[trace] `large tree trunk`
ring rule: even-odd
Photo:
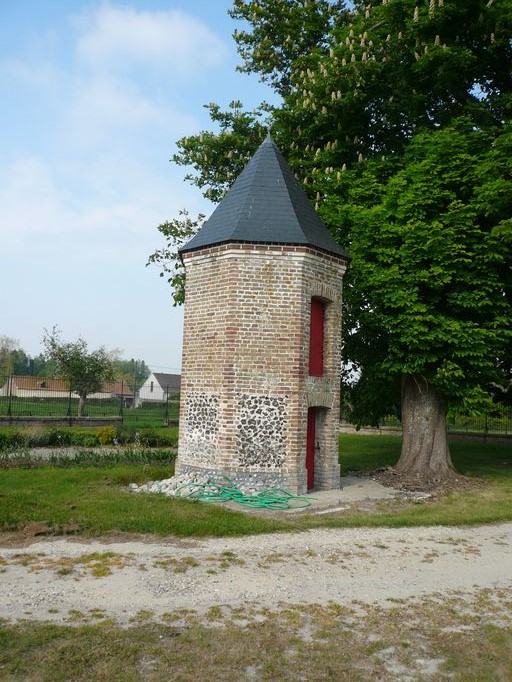
[[[436,390],[424,377],[417,375],[403,375],[401,388],[402,398],[402,449],[399,461],[395,468],[401,474],[412,480],[422,483],[438,484],[453,478],[455,472],[452,463],[448,443],[446,425],[446,406]]]

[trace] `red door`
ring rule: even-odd
[[[308,491],[314,488],[314,475],[315,453],[316,427],[316,408],[312,407],[308,411],[306,453],[307,486]]]

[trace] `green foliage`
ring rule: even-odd
[[[219,105],[213,102],[205,106],[208,110],[213,123],[219,129],[217,133],[203,131],[199,134],[180,139],[177,143],[179,152],[173,156],[172,161],[179,165],[194,168],[195,174],[186,174],[185,178],[203,190],[204,196],[214,202],[220,201],[228,188],[238,176],[253,153],[266,136],[268,129],[267,120],[271,107],[263,104],[259,109],[249,112],[243,112],[241,101],[235,100],[230,103],[228,111],[222,111]]]
[[[84,428],[74,427],[27,427],[18,429],[11,427],[0,427],[0,452],[18,452],[34,448],[52,448],[57,449],[61,447],[88,448],[95,448],[101,444],[112,445],[115,438],[119,446],[127,446],[132,449],[145,450],[158,447],[176,448],[178,440],[178,427],[165,427],[159,428],[138,426],[138,428],[121,425],[116,427],[88,427]],[[112,434],[112,440],[108,439]],[[105,442],[101,443],[100,438]]]
[[[126,475],[121,473],[118,482],[126,485],[131,482],[141,483],[150,479],[168,477],[173,474],[173,469],[169,469],[169,465],[174,465],[177,450],[143,448],[139,446],[131,445],[123,448],[105,450],[96,448],[90,449],[77,449],[73,454],[62,453],[57,447],[49,454],[43,457],[36,451],[21,450],[13,453],[2,454],[0,449],[0,469],[11,469],[15,468],[30,469],[37,469],[47,467],[69,468],[84,467],[110,467],[120,464],[140,464],[144,465],[135,477],[132,470],[128,475],[128,479],[122,478]],[[157,467],[166,466],[165,472]]]
[[[16,359],[21,351],[17,340],[1,334],[0,339],[0,376],[12,374],[16,363]]]
[[[97,432],[97,439],[101,445],[112,445],[117,434],[117,429],[113,426],[105,426],[99,428]]]
[[[34,362],[27,354],[24,350],[19,347],[18,341],[4,335],[0,337],[0,382],[3,382],[3,376],[12,374],[23,375],[29,375],[33,374]]]
[[[6,336],[0,336],[0,377],[12,374],[19,376],[54,376],[58,374],[59,368],[53,355],[46,355],[42,354],[32,357],[20,348],[17,340]],[[127,360],[115,357],[117,350],[108,354],[111,359],[115,378],[123,380],[133,387],[134,377],[137,389],[142,385],[151,372],[144,360]],[[54,331],[46,336],[53,336]]]
[[[307,175],[324,174],[329,167],[334,178],[343,166],[355,165],[360,159],[400,154],[412,136],[423,128],[436,129],[463,115],[468,116],[480,127],[499,125],[510,113],[510,73],[512,12],[508,0],[489,3],[484,0],[446,0],[441,4],[405,0],[384,3],[377,0],[363,5],[358,3],[347,24],[331,27],[325,26],[328,50],[311,50],[307,56],[297,55],[292,64],[292,87],[276,117],[276,125],[283,134],[281,145],[293,151],[294,161]],[[252,30],[255,35],[259,25]],[[277,2],[277,6],[289,3]]]
[[[179,218],[168,221],[158,226],[158,230],[165,239],[166,245],[161,249],[155,250],[148,258],[146,265],[155,264],[161,268],[160,277],[167,277],[167,281],[171,287],[173,305],[183,305],[185,294],[184,290],[185,278],[184,269],[177,250],[186,243],[202,226],[204,219],[203,215],[199,214],[196,219],[191,219],[187,211],[182,210]]]
[[[313,52],[328,53],[328,35],[335,27],[339,27],[348,23],[349,15],[343,1],[331,2],[324,0],[294,0],[294,2],[277,2],[273,0],[234,0],[233,9],[228,12],[233,19],[247,22],[253,27],[251,31],[236,29],[233,36],[237,44],[237,49],[243,60],[242,66],[238,67],[240,71],[259,74],[262,80],[270,83],[277,92],[283,95],[288,94],[292,88],[291,82],[294,64],[300,59],[307,57]]]
[[[133,388],[135,382],[135,388],[138,390],[151,373],[150,369],[147,365],[144,360],[136,359],[127,360],[125,359],[115,358],[113,361],[113,366],[115,378],[125,381],[127,385]]]
[[[465,399],[475,401],[475,387],[486,386],[502,377],[496,358],[502,357],[510,341],[512,312],[504,290],[503,274],[510,259],[510,244],[494,232],[495,223],[482,200],[482,188],[490,183],[483,170],[493,172],[487,161],[490,149],[495,157],[493,134],[474,130],[470,121],[463,119],[438,131],[420,133],[412,139],[403,156],[403,167],[385,182],[379,182],[380,163],[368,163],[360,173],[354,172],[344,208],[351,241],[353,291],[347,297],[347,354],[361,366],[372,368],[371,379],[407,374],[417,374],[425,377],[453,403]],[[379,329],[379,356],[368,357],[372,349],[365,344],[370,324]],[[377,189],[372,205],[366,200],[369,187]],[[361,309],[368,309],[371,321],[362,316]],[[508,155],[502,162],[512,168]],[[499,222],[501,215],[493,216]]]
[[[67,428],[45,427],[18,429],[10,427],[0,428],[0,453],[4,451],[17,451],[34,448],[45,447],[57,448],[74,446],[77,447],[97,447],[99,443],[95,430],[83,430]]]

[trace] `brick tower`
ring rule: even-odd
[[[198,470],[229,475],[239,487],[257,489],[277,485],[300,494],[312,489],[339,488],[338,440],[342,281],[348,257],[328,233],[271,137],[267,137],[201,230],[180,250],[186,272],[186,285],[179,446],[175,473],[184,474]]]

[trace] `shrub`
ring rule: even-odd
[[[103,426],[98,429],[97,434],[97,439],[101,445],[113,444],[117,438],[117,429],[113,426]]]
[[[4,450],[8,449],[17,448],[17,449],[27,447],[28,439],[27,435],[16,430],[6,432],[0,432],[0,450]]]
[[[61,429],[53,428],[48,432],[47,445],[60,447],[61,446],[67,446],[72,445],[73,435],[70,431],[66,431]]]
[[[128,427],[118,425],[116,428],[116,437],[119,443],[120,444],[125,445],[129,443],[133,440],[134,436],[134,431]]]
[[[71,444],[75,446],[90,447],[94,447],[98,445],[99,441],[97,434],[94,432],[71,432]]]

